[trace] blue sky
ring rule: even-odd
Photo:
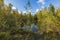
[[[55,8],[59,7],[60,3],[58,0],[30,0],[32,9],[34,13],[35,12],[39,10],[37,9],[41,9],[45,7],[49,7],[48,6],[51,2],[55,7]],[[6,0],[3,2],[7,5],[10,3],[14,6],[11,8],[15,9],[16,8],[20,11],[25,12],[26,10],[25,11],[24,7],[26,4],[28,0]]]

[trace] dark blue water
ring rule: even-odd
[[[38,30],[38,29],[37,25],[33,24],[30,25],[32,26],[23,25],[25,26],[21,29],[28,30],[33,30],[35,32],[39,31]]]

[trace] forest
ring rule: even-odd
[[[25,13],[21,12],[20,14],[16,8],[16,10],[12,10],[12,4],[6,5],[4,4],[4,0],[0,0],[0,40],[60,40],[60,6],[59,8],[55,8],[54,5],[50,4],[48,8],[46,6],[44,9],[40,10],[37,12],[35,13],[37,14],[32,14],[31,12]],[[36,27],[34,30],[34,26],[32,29],[31,25],[33,25],[31,24],[36,25]],[[27,25],[27,29],[26,27]]]

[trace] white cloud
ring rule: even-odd
[[[28,10],[28,12],[33,12],[30,10]]]
[[[23,13],[26,13],[26,11],[23,11]]]
[[[20,13],[22,12],[18,10],[19,14]]]
[[[45,4],[45,0],[38,0],[37,3],[41,3],[42,4],[41,9],[43,9]]]
[[[12,7],[12,9],[16,9],[16,7]]]
[[[43,6],[45,4],[45,0],[38,0],[37,3],[41,3]]]
[[[45,1],[43,0],[38,0],[38,2],[42,2],[41,3]]]
[[[37,12],[41,9],[36,9],[36,13]]]

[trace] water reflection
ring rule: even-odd
[[[27,30],[33,30],[35,32],[39,31],[38,30],[38,29],[37,25],[33,24],[31,24],[31,26],[24,25],[22,29]]]
[[[32,23],[31,27],[34,32],[37,32],[38,30],[37,25],[33,24]]]

